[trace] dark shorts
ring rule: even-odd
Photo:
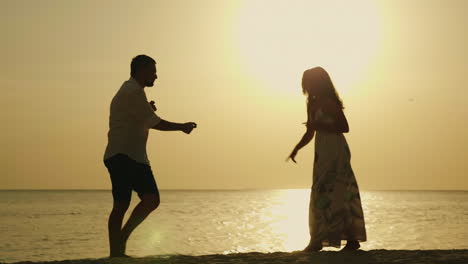
[[[130,202],[133,189],[140,196],[146,194],[157,194],[159,197],[159,191],[150,166],[146,164],[139,163],[124,154],[117,154],[103,161],[109,172],[112,184],[112,194],[115,202]]]

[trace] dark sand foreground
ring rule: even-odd
[[[259,253],[255,252],[223,255],[209,255],[197,256],[179,255],[153,256],[127,259],[121,258],[107,259],[109,258],[95,259],[65,260],[61,261],[39,262],[16,262],[26,264],[26,263],[73,264],[115,264],[119,263],[126,264],[183,264],[202,263],[213,264],[236,263],[252,263],[256,264],[265,263],[277,264],[290,263],[314,263],[318,264],[343,263],[355,264],[386,263],[417,264],[426,263],[449,264],[468,264],[468,250],[372,250],[370,251],[345,252],[328,251],[324,251],[316,253],[292,252]]]

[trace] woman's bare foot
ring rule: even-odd
[[[346,246],[340,251],[355,251],[360,248],[360,243],[358,241],[354,240],[348,240]]]
[[[317,252],[321,250],[323,248],[321,244],[315,244],[315,245],[311,243],[307,246],[307,247],[303,249],[303,252]]]

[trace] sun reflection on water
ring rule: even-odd
[[[272,230],[281,242],[282,250],[287,251],[299,250],[305,247],[309,239],[308,220],[308,211],[310,190],[306,189],[292,189],[288,190],[278,190],[275,199],[278,202],[269,208],[271,215],[275,216],[276,220],[272,224]]]

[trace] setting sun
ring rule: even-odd
[[[379,9],[376,2],[367,0],[355,1],[304,1],[247,1],[240,7],[238,37],[241,59],[247,71],[270,89],[275,88],[279,93],[289,92],[298,93],[301,75],[304,70],[319,65],[327,69],[330,73],[340,92],[347,92],[352,86],[355,81],[361,78],[378,50],[380,38],[380,24]]]

